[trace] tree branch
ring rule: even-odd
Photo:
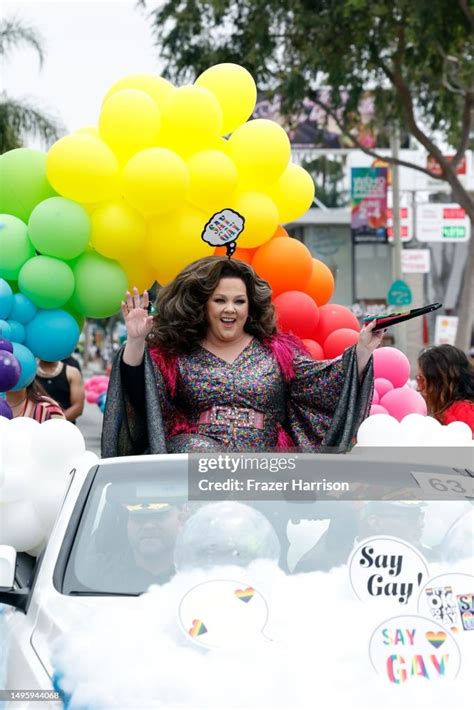
[[[426,149],[437,161],[442,171],[440,178],[448,181],[452,188],[457,191],[465,191],[456,172],[455,166],[445,157],[441,151],[419,127],[416,121],[414,112],[413,103],[410,91],[403,78],[400,66],[394,72],[380,60],[380,66],[398,93],[401,103],[406,123],[410,132]]]
[[[451,162],[452,168],[456,168],[468,148],[472,121],[471,120],[472,112],[474,108],[474,83],[466,94],[463,108],[462,121],[462,130],[458,148]]]
[[[333,118],[343,134],[350,138],[356,147],[365,153],[379,160],[392,164],[396,164],[405,167],[417,170],[435,179],[442,181],[444,178],[437,173],[432,172],[428,169],[414,163],[400,159],[395,159],[389,156],[385,156],[372,150],[361,144],[357,138],[348,132],[346,127],[341,121],[333,109],[319,99],[313,91],[308,93],[312,101],[318,105],[329,115]]]
[[[473,13],[468,5],[467,0],[458,0],[458,5],[470,24],[473,31],[474,31],[474,13]]]

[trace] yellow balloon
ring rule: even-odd
[[[301,216],[310,208],[314,198],[315,188],[313,180],[310,174],[301,167],[295,164],[291,163],[277,181],[266,191],[276,204],[279,212],[279,222],[283,224],[294,220]]]
[[[236,188],[238,179],[238,174],[234,163],[228,156],[218,150],[205,150],[194,154],[187,162],[191,181],[187,199],[198,207],[219,211],[226,207]]]
[[[195,84],[212,92],[219,101],[223,114],[222,135],[230,133],[245,122],[251,116],[254,109],[257,97],[257,87],[251,74],[241,66],[233,63],[223,63],[211,67],[205,71],[196,79]]]
[[[63,137],[51,147],[47,155],[46,168],[48,180],[57,192],[63,196],[79,202],[91,203],[104,201],[117,195],[119,167],[117,159],[110,148],[102,141],[87,133],[76,133]]]
[[[240,194],[234,202],[233,208],[245,218],[244,230],[238,238],[238,242],[237,246],[241,248],[252,248],[260,246],[271,238],[275,232],[278,225],[278,210],[275,204],[269,196],[262,193],[254,192],[245,192]]]
[[[284,130],[275,122],[265,119],[257,119],[248,122],[237,129],[229,139],[229,153],[238,168],[243,190],[266,187],[278,179],[288,165],[291,155],[291,148],[289,139]]]
[[[95,126],[86,126],[76,130],[74,133],[91,135],[96,138],[100,138],[99,129]]]
[[[157,280],[162,285],[166,285],[188,264],[200,258],[213,255],[214,249],[202,240],[201,235],[205,225],[211,215],[197,210],[190,206],[187,206],[182,210],[158,217],[152,217],[149,221],[148,237],[145,246],[145,254],[156,271]]]
[[[123,195],[132,206],[146,214],[158,214],[167,212],[175,209],[185,200],[190,181],[188,169],[183,159],[175,153],[165,148],[148,148],[134,155],[123,169],[121,179]]]
[[[184,86],[177,89],[169,95],[164,103],[162,111],[162,130],[160,136],[160,143],[186,155],[201,147],[206,147],[213,140],[219,137],[222,127],[222,110],[215,96],[209,91],[203,88],[195,86]]]
[[[142,248],[146,234],[146,224],[143,215],[137,211],[123,200],[117,200],[104,203],[96,208],[92,213],[91,218],[92,231],[91,236],[91,243],[95,250],[106,257],[121,260]]]
[[[140,254],[140,257],[133,259],[127,259],[125,263],[121,262],[121,265],[127,275],[128,283],[128,289],[131,290],[135,287],[139,290],[140,293],[151,288],[156,280],[155,272],[151,266],[143,262]]]
[[[104,102],[111,96],[117,92],[126,89],[137,89],[145,92],[153,98],[160,109],[166,98],[175,88],[171,83],[162,77],[149,74],[134,74],[122,78],[112,85],[104,98]]]
[[[99,120],[99,129],[101,137],[121,159],[128,159],[135,153],[143,149],[157,144],[160,125],[160,112],[155,102],[147,93],[134,89],[127,89],[117,92],[110,96],[103,104]]]

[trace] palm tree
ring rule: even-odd
[[[47,145],[58,139],[63,130],[63,126],[53,117],[42,111],[40,107],[24,100],[11,98],[3,91],[0,95],[0,154],[21,146],[26,134],[37,136]],[[0,60],[3,64],[9,57],[12,50],[22,45],[26,45],[36,51],[41,68],[44,58],[41,37],[35,29],[15,19],[2,19],[0,23]]]

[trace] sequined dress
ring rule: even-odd
[[[367,416],[372,393],[372,363],[367,367],[361,382],[358,377],[355,348],[350,348],[338,359],[327,361],[316,361],[299,348],[292,348],[290,367],[286,367],[274,346],[282,343],[288,351],[288,342],[283,335],[265,343],[254,337],[231,364],[199,345],[188,353],[175,358],[171,363],[155,350],[148,353],[140,375],[139,368],[127,368],[143,381],[145,397],[139,402],[130,381],[124,383],[120,352],[111,373],[102,440],[102,456],[111,456],[146,452],[155,453],[172,453],[204,450],[259,451],[295,448],[304,451],[316,451],[323,445],[349,448],[360,422]],[[201,413],[216,406],[256,410],[264,415],[264,427],[240,426],[229,420],[199,423]]]

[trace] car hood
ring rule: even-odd
[[[122,607],[126,610],[130,608],[136,597],[93,596],[76,597],[56,593],[42,594],[38,599],[38,611],[31,639],[31,643],[34,650],[49,676],[52,678],[54,671],[54,656],[63,636],[88,624],[91,617],[106,605],[110,608]]]

